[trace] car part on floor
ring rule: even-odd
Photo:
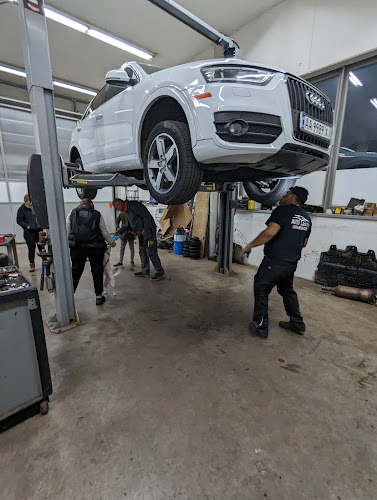
[[[321,253],[320,260],[315,276],[315,282],[324,286],[336,287],[337,285],[341,285],[377,291],[377,262],[374,250],[369,250],[366,253],[358,252],[356,246],[347,246],[345,250],[337,249],[336,245],[331,245],[329,251]]]
[[[371,304],[375,304],[377,297],[376,293],[371,290],[363,289],[352,287],[337,285],[339,286],[333,287],[322,287],[322,291],[333,293],[336,296],[364,302]]]
[[[252,200],[268,205],[273,205],[277,204],[290,188],[294,186],[296,182],[296,178],[290,178],[286,179],[274,179],[262,181],[256,181],[252,182],[246,181],[243,184],[247,194]]]
[[[160,202],[169,205],[176,205],[184,203],[189,199],[193,198],[198,191],[203,178],[203,171],[193,155],[189,130],[187,124],[170,120],[166,120],[156,125],[150,133],[145,146],[143,159],[145,180],[151,196]]]
[[[13,266],[0,268],[0,275],[5,284],[0,290],[0,432],[8,428],[24,418],[25,410],[35,405],[43,415],[48,412],[48,398],[52,391],[52,386],[42,318],[37,288],[27,280],[17,267]]]

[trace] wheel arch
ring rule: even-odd
[[[172,120],[187,123],[189,128],[192,147],[196,145],[196,130],[193,117],[190,109],[181,91],[171,88],[165,88],[157,90],[143,108],[140,119],[138,120],[137,141],[138,155],[142,165],[143,148],[150,132],[154,127],[158,123],[165,120]]]

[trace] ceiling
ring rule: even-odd
[[[157,55],[150,63],[160,66],[167,67],[188,61],[211,45],[209,41],[158,8],[146,0],[108,0],[104,2],[89,0],[47,0],[46,5],[57,9],[66,14],[100,29]],[[139,60],[133,55],[48,19],[47,23],[53,75],[55,79],[97,90],[102,87],[105,73],[110,69],[119,67],[124,61]],[[230,35],[249,22],[281,2],[282,0],[204,0],[177,0],[181,5],[223,33]],[[16,5],[0,2],[0,30],[2,42],[0,46],[0,64],[23,68],[24,64],[20,40]],[[0,79],[12,83],[23,83],[22,78],[1,73]],[[59,94],[91,100],[89,96],[59,89]]]

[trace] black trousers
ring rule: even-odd
[[[283,297],[283,301],[286,312],[293,324],[297,326],[303,331],[305,330],[305,325],[299,309],[299,304],[297,295],[293,288],[293,284],[294,274],[297,266],[297,262],[288,262],[275,260],[265,257],[260,266],[254,280],[254,297],[255,301],[254,306],[253,321],[258,330],[264,334],[268,334],[269,319],[268,316],[268,297],[273,288],[277,286],[278,293]]]
[[[150,260],[155,268],[156,273],[160,274],[164,274],[164,270],[161,263],[157,250],[157,242],[156,235],[155,232],[150,240],[145,239],[143,235],[139,235],[139,253],[141,261],[141,271],[145,274],[150,274]]]
[[[103,291],[103,264],[105,249],[97,248],[74,247],[70,249],[72,265],[72,275],[74,291],[76,290],[85,267],[86,260],[89,259],[96,296],[100,296]]]
[[[25,229],[24,230],[24,238],[28,247],[28,254],[29,262],[30,264],[34,264],[35,260],[36,244],[38,242],[39,238],[39,232],[37,231],[32,231]]]

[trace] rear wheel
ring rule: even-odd
[[[281,199],[291,187],[295,185],[296,179],[270,179],[272,180],[256,181],[251,182],[247,181],[243,182],[244,187],[247,194],[251,199],[257,202],[268,205],[273,205],[279,202]]]
[[[76,188],[76,192],[78,196],[81,200],[87,198],[92,200],[96,197],[98,190],[99,189],[93,188],[86,188],[82,187],[84,188]],[[75,161],[76,167],[84,171],[81,158],[77,158]]]
[[[203,176],[203,171],[193,155],[189,130],[187,124],[179,122],[167,120],[156,125],[150,134],[145,145],[143,161],[144,165],[144,176],[151,196],[159,202],[165,204],[183,204],[193,198],[199,189]]]

